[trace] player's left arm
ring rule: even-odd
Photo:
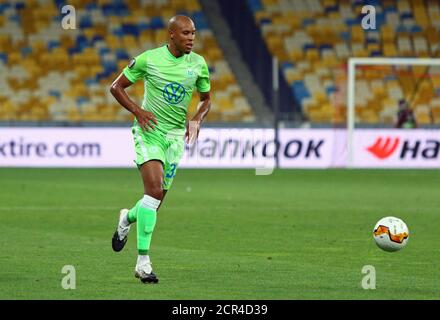
[[[211,104],[210,94],[211,88],[209,74],[209,69],[206,62],[202,57],[202,62],[201,66],[200,73],[196,82],[196,86],[197,90],[200,94],[200,101],[197,107],[197,111],[193,118],[187,124],[187,128],[185,136],[187,143],[191,145],[193,143],[197,140],[199,133],[201,124],[210,110]]]
[[[202,123],[209,111],[211,106],[210,93],[209,91],[207,92],[200,92],[200,101],[197,107],[197,112],[191,120],[187,124],[187,128],[185,136],[187,143],[191,145],[193,143],[197,140],[199,134],[200,128]]]

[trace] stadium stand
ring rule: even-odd
[[[346,123],[346,103],[344,87],[346,83],[346,63],[348,57],[440,57],[440,3],[436,1],[404,0],[364,1],[323,0],[246,0],[249,7],[271,53],[279,58],[283,74],[293,93],[296,104],[307,119],[313,122]],[[418,124],[440,124],[440,69],[433,67],[385,67],[365,67],[356,72],[356,112],[357,122],[369,124],[382,123],[391,125],[395,120],[399,98],[410,99]],[[361,11],[364,5],[373,5],[376,10],[376,29],[364,30],[361,26],[363,15]]]
[[[212,90],[216,93],[212,96],[212,108],[206,121],[253,121],[255,117],[253,111],[245,97],[219,47],[198,0],[142,0],[138,1],[102,0],[95,1],[81,0],[64,1],[34,0],[15,0],[13,1],[0,1],[0,97],[0,121],[15,122],[30,121],[34,122],[51,121],[72,123],[132,121],[132,116],[126,110],[119,106],[108,90],[110,84],[130,59],[147,49],[162,45],[166,42],[167,33],[166,24],[169,18],[176,14],[186,14],[192,17],[198,31],[194,51],[204,56],[211,71]],[[62,17],[61,8],[67,4],[75,7],[76,15],[76,29],[64,30],[61,26]],[[143,84],[139,82],[128,89],[140,100],[143,95]],[[194,94],[189,113],[194,113],[197,103],[198,94]]]

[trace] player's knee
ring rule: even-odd
[[[162,200],[163,196],[163,188],[160,186],[154,186],[150,188],[147,191],[147,195],[154,198],[158,200]]]

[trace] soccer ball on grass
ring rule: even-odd
[[[408,241],[409,231],[407,226],[404,221],[400,219],[395,217],[389,216],[381,219],[377,222],[374,228],[373,233],[374,239],[378,247],[386,251],[391,252],[397,251],[405,247]]]

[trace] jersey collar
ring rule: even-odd
[[[166,51],[167,55],[174,61],[179,62],[177,61],[182,61],[184,59],[185,55],[184,53],[182,56],[181,56],[177,58],[178,57],[176,57],[169,51],[168,46],[169,45],[164,45],[164,51]]]

